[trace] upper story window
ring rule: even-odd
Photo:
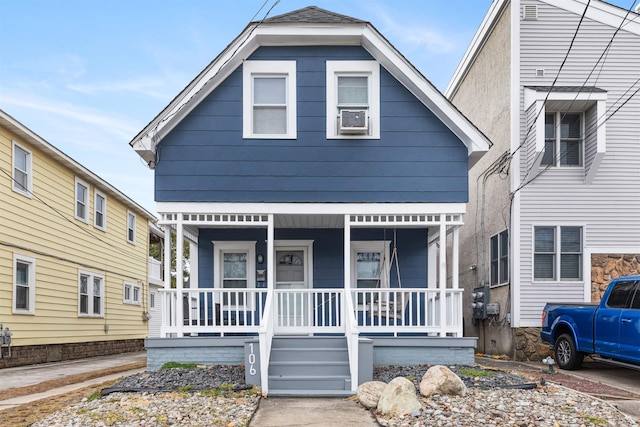
[[[296,139],[296,125],[296,61],[244,61],[243,69],[243,138]]]
[[[94,212],[94,226],[102,230],[106,230],[106,221],[107,203],[107,199],[106,195],[102,193],[95,189]]]
[[[36,261],[34,258],[17,254],[14,254],[14,268],[13,311],[14,314],[35,314],[35,279]]]
[[[31,198],[32,182],[32,156],[30,151],[19,145],[15,142],[13,142],[13,180],[12,189],[17,192]]]
[[[79,302],[78,311],[80,316],[101,317],[103,316],[103,309],[104,277],[98,274],[84,271],[79,271],[79,286],[78,290],[79,296]]]
[[[81,221],[88,222],[89,214],[89,188],[88,184],[76,177],[75,184],[75,217]]]
[[[570,166],[583,166],[583,122],[581,113],[571,113],[555,112],[545,114],[545,149],[541,164],[547,166],[557,166],[561,167]]]
[[[508,283],[509,279],[509,248],[508,231],[505,230],[491,237],[491,285],[498,285]]]
[[[570,226],[535,226],[534,231],[534,280],[554,281],[563,280],[578,281],[582,280],[582,260],[583,256],[582,249],[582,227]]]
[[[136,234],[136,215],[129,211],[127,213],[127,241],[130,243],[135,244]]]
[[[369,139],[380,139],[380,67],[377,61],[326,61],[326,94],[327,102],[326,106],[327,134],[328,139],[342,138]]]
[[[524,131],[528,174],[535,176],[543,169],[556,166],[558,170],[568,168],[572,169],[583,168],[585,184],[591,183],[606,151],[606,122],[605,118],[607,95],[606,91],[593,87],[559,87],[533,86],[525,88],[524,93],[526,124]]]

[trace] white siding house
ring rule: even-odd
[[[470,170],[470,202],[465,226],[461,232],[461,246],[468,248],[461,256],[460,282],[467,290],[483,285],[490,286],[490,313],[473,320],[470,308],[465,311],[465,333],[479,334],[479,350],[488,353],[504,353],[520,359],[537,358],[545,349],[537,342],[542,309],[547,301],[598,301],[611,278],[638,272],[640,245],[640,107],[640,21],[637,14],[597,0],[504,0],[494,1],[446,91],[446,96],[494,142],[490,154]],[[502,248],[495,237],[506,232],[509,247]],[[500,275],[503,267],[508,274]]]

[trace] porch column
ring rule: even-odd
[[[163,225],[164,235],[164,258],[163,262],[164,276],[164,289],[171,289],[171,239],[172,229],[170,225]]]
[[[274,215],[269,213],[268,217],[267,232],[267,256],[268,264],[267,273],[266,277],[267,281],[267,288],[271,293],[275,288],[275,270],[276,262],[275,264],[274,235]]]
[[[190,288],[199,288],[198,267],[198,245],[195,243],[189,241],[189,265],[190,269],[189,272],[189,276]]]
[[[344,218],[344,286],[345,292],[349,292],[351,285],[351,275],[350,271],[351,261],[350,257],[351,253],[350,248],[351,248],[350,239],[351,241],[350,233],[351,229],[350,222],[350,215],[346,214]]]
[[[447,315],[446,304],[447,269],[446,248],[446,222],[441,220],[439,235],[439,279],[440,309],[440,330],[441,328],[440,336],[444,336],[443,332],[445,328]]]
[[[183,221],[183,214],[179,212],[178,216],[176,234],[176,289],[177,295],[176,312],[178,332],[178,337],[183,337],[184,335],[183,329],[184,325],[183,300],[183,242],[184,238]]]
[[[427,284],[427,288],[437,288],[438,278],[438,252],[437,241],[433,240],[433,228],[430,227],[428,230],[428,261]]]
[[[452,237],[452,289],[459,289],[459,230],[460,226],[453,226]]]

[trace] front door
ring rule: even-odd
[[[279,334],[304,332],[300,329],[310,326],[311,314],[312,307],[311,302],[312,295],[298,290],[304,290],[309,288],[308,259],[308,251],[304,248],[287,247],[289,248],[277,248],[275,253],[276,269],[276,289],[291,292],[276,292],[277,317],[276,330]]]

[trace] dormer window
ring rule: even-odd
[[[527,123],[527,139],[525,143],[528,163],[527,167],[529,179],[539,173],[542,169],[553,168],[558,170],[571,168],[575,169],[584,168],[584,183],[591,183],[606,151],[606,122],[605,118],[607,91],[593,87],[547,87],[535,86],[525,88],[525,111]]]
[[[296,139],[296,65],[295,61],[245,61],[243,65],[243,138],[288,139]]]
[[[380,65],[375,61],[327,61],[326,65],[327,73],[326,81],[327,99],[327,139],[334,139],[343,138],[348,139],[378,139],[380,135],[380,81],[379,72]]]

